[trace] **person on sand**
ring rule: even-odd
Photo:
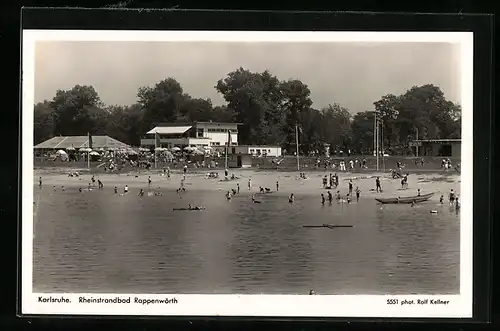
[[[355,191],[356,195],[356,199],[358,203],[359,202],[360,194],[361,191],[360,190],[358,186],[357,186]]]
[[[325,202],[325,197],[323,193],[321,195],[321,202],[324,206]]]
[[[336,201],[339,202],[341,198],[341,196],[340,191],[337,191],[336,194]]]
[[[380,179],[378,176],[376,179],[376,190],[377,194],[378,192],[382,192],[380,181]]]
[[[42,185],[42,177],[39,177],[39,186],[41,189]]]
[[[225,176],[227,179],[228,175],[228,170],[226,167],[224,174],[225,172]]]
[[[114,189],[114,193],[117,194],[118,192],[117,186],[115,186]]]
[[[94,174],[91,178],[92,185],[95,185],[95,177]]]
[[[124,190],[124,194],[128,193],[129,189],[127,185],[125,185]]]
[[[140,189],[138,196],[141,197],[145,196],[144,195],[144,190],[142,189]]]
[[[249,178],[248,181],[248,190],[251,190],[251,178]]]
[[[455,193],[453,189],[452,188],[449,194],[449,202],[452,206],[455,201]]]
[[[100,179],[99,181],[98,179],[98,187],[101,191],[103,188],[103,184]]]
[[[148,185],[151,186],[152,182],[151,176],[148,176]]]
[[[170,178],[170,167],[167,167],[167,178]]]
[[[295,198],[293,193],[292,193],[289,198],[289,203],[293,203]]]
[[[331,192],[329,191],[327,191],[328,199],[329,203],[332,203],[333,199],[333,196]]]
[[[351,198],[349,197],[352,195],[348,194],[347,193],[346,200],[348,204],[351,202]]]
[[[229,200],[231,200],[232,196],[230,192],[231,191],[227,191],[226,195],[226,199]]]
[[[280,182],[276,181],[276,191],[279,191],[279,183]]]
[[[349,195],[352,195],[353,186],[352,179],[350,179],[349,184]]]
[[[240,191],[240,186],[238,182],[237,184],[237,192],[239,195]]]

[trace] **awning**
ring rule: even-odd
[[[156,127],[146,133],[148,134],[152,134],[156,133],[161,134],[182,134],[192,128],[192,126],[173,126],[171,127]]]

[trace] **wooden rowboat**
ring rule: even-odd
[[[429,193],[424,195],[416,196],[405,197],[393,198],[375,198],[375,200],[383,204],[393,204],[404,203],[402,204],[418,203],[426,201],[430,199],[435,193]]]

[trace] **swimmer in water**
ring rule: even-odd
[[[315,292],[312,288],[309,292],[309,295],[315,295]]]
[[[231,200],[232,197],[230,191],[227,191],[226,196],[227,200]]]
[[[128,193],[129,188],[127,187],[129,186],[125,185],[124,190],[124,194]]]
[[[91,188],[91,184],[89,181],[88,185],[88,189],[90,192]]]
[[[415,200],[413,200],[411,204],[411,207],[414,207],[415,205]]]
[[[114,193],[117,194],[118,190],[116,186],[114,188]]]
[[[53,189],[55,192],[56,190],[56,186],[54,184]]]
[[[140,189],[140,191],[138,195],[139,196],[141,197],[144,196],[144,190],[142,189]]]
[[[80,186],[79,191],[80,192],[82,192],[82,188]]]
[[[252,202],[255,203],[262,203],[260,201],[256,200],[255,199],[255,194],[252,194]]]
[[[65,187],[63,185],[61,188],[62,191],[65,191]]]
[[[293,203],[294,201],[294,194],[292,193],[289,198],[289,203]]]

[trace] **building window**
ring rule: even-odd
[[[249,150],[251,154],[252,153],[254,152],[254,149],[251,149]]]
[[[199,138],[204,136],[204,130],[203,128],[199,129],[201,128],[197,129],[197,138]]]
[[[237,153],[234,151],[236,150],[233,146],[232,150],[232,154],[233,154]]]

